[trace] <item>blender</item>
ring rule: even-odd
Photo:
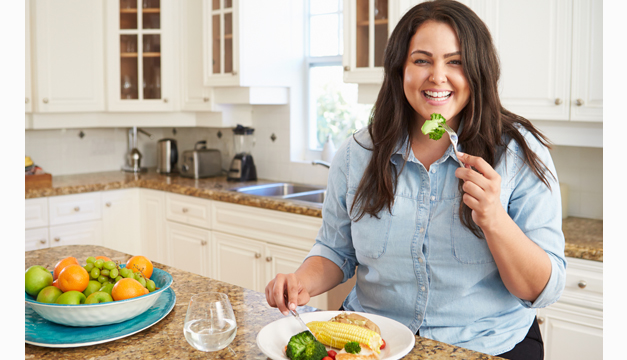
[[[249,127],[245,127],[239,124],[233,129],[234,135],[234,151],[235,155],[230,166],[227,178],[228,181],[242,181],[257,180],[256,170],[251,153],[254,143],[254,139],[253,135],[254,129]]]

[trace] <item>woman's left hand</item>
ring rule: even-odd
[[[483,158],[460,153],[460,160],[465,164],[465,168],[458,168],[455,173],[455,176],[464,180],[463,189],[464,190],[463,201],[472,211],[472,219],[485,233],[491,229],[498,223],[499,219],[505,212],[500,201],[501,181],[501,177]],[[477,171],[470,169],[472,165]]]

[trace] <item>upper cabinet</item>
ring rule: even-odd
[[[105,110],[104,89],[104,65],[103,4],[102,0],[85,1],[79,0],[37,0],[34,5],[34,24],[33,52],[35,79],[34,93],[30,102],[34,103],[32,110],[39,112],[84,112],[101,111]]]
[[[174,40],[176,28],[174,24],[175,8],[170,0],[111,0],[106,2],[107,8],[107,35],[108,111],[173,111],[176,105],[174,80],[175,66],[174,56],[177,51]]]
[[[25,112],[28,113],[32,112],[32,100],[31,77],[31,52],[30,45],[31,47],[30,34],[30,0],[26,0],[25,3],[25,69]]]
[[[293,6],[289,0],[203,0],[203,29],[204,65],[203,70],[205,87],[286,87],[292,85],[293,68],[298,64],[296,49],[292,47],[291,15],[290,11]]]

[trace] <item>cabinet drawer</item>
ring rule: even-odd
[[[227,233],[238,235],[261,240],[271,243],[309,251],[313,245],[318,232],[322,224],[322,219],[320,218],[246,206],[217,201],[212,202],[213,229]]]
[[[45,228],[29,229],[25,231],[25,251],[28,251],[42,249],[50,247],[48,228],[44,227]]]
[[[211,200],[176,194],[168,193],[166,195],[166,219],[207,229],[211,229]]]
[[[560,301],[602,310],[603,299],[603,263],[597,261],[568,258],[567,263],[565,287],[562,297]]]
[[[69,195],[51,197],[48,199],[50,219],[50,225],[58,225],[90,220],[97,220],[101,219],[101,192]]]
[[[45,198],[41,198],[29,199],[25,200],[25,228],[27,229],[45,226],[48,226],[48,199],[44,197]]]
[[[49,231],[50,237],[50,247],[70,245],[102,245],[102,223],[100,219],[96,221],[90,221],[73,224],[60,225],[56,226],[51,226]]]

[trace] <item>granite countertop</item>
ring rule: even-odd
[[[256,336],[264,326],[283,317],[281,313],[267,304],[264,294],[163,265],[158,263],[153,263],[155,267],[170,273],[173,278],[172,288],[176,295],[176,303],[172,311],[163,319],[149,328],[127,337],[97,345],[73,348],[48,348],[25,344],[25,359],[65,359],[69,360],[78,359],[199,359],[267,359],[256,345]],[[238,325],[236,337],[228,347],[220,351],[208,354],[194,349],[187,342],[183,333],[183,325],[190,297],[197,293],[210,291],[227,293],[233,307]],[[130,255],[99,246],[89,245],[70,245],[25,252],[25,268],[34,265],[41,265],[51,269],[61,259],[68,256],[75,256],[82,265],[88,256],[104,255],[115,261],[126,262]],[[403,359],[415,360],[430,359],[461,359],[474,360],[501,359],[496,357],[416,336],[415,348]],[[299,312],[315,311],[313,307],[304,306],[299,308]]]
[[[156,173],[153,168],[147,172],[138,174],[116,171],[71,175],[53,176],[52,187],[37,189],[29,189],[25,191],[25,199],[52,196],[74,194],[89,192],[138,187],[157,190],[256,207],[317,217],[322,217],[321,205],[246,194],[230,191],[231,188],[275,182],[268,180],[263,180],[244,182],[228,182],[225,176],[202,179],[193,179],[176,176],[167,176]],[[563,230],[566,240],[565,255],[569,257],[599,261],[603,261],[603,220],[569,217],[563,220]]]

